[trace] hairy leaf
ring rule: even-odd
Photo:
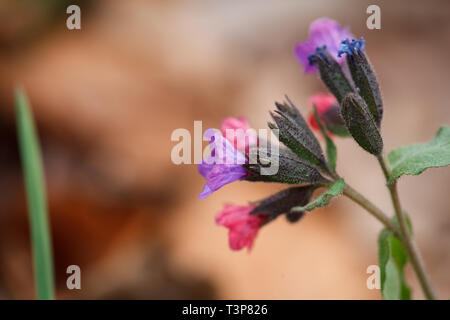
[[[389,178],[389,182],[393,182],[404,174],[417,175],[429,168],[436,167],[441,167],[450,165],[450,126],[442,126],[438,131],[434,139],[428,143],[410,145],[398,148],[389,153],[388,158],[389,164],[391,168],[391,175]]]
[[[304,206],[296,207],[291,210],[292,211],[311,211],[315,209],[320,207],[324,207],[328,205],[332,198],[337,196],[342,193],[343,190],[345,186],[345,183],[343,179],[338,179],[334,184],[330,186],[330,188],[319,196],[313,201]]]

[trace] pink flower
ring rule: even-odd
[[[334,106],[338,106],[338,102],[334,96],[330,94],[321,93],[317,93],[309,98],[308,102],[311,107],[316,106],[319,117],[323,123],[324,114],[328,111]],[[313,111],[309,116],[309,123],[312,128],[318,131],[321,130],[315,120]]]
[[[342,41],[347,38],[355,38],[349,31],[348,28],[343,28],[335,21],[328,18],[319,18],[311,23],[309,31],[309,39],[298,44],[295,48],[295,54],[297,58],[303,65],[305,69],[305,73],[312,73],[317,72],[317,68],[310,63],[309,57],[316,52],[316,48],[319,47],[325,46],[328,51],[339,63],[343,63],[345,61],[344,57],[337,57],[339,48]]]
[[[252,130],[248,122],[245,117],[233,118],[234,117],[229,117],[224,119],[221,126],[221,131],[224,137],[226,137],[234,146],[238,151],[243,152],[248,152],[249,146],[255,145],[257,142],[257,138],[256,131]]]
[[[309,103],[311,107],[316,106],[319,118],[324,125],[330,137],[336,135],[342,137],[348,137],[349,134],[343,119],[341,113],[340,107],[335,97],[331,94],[317,93],[309,98]],[[321,131],[317,123],[316,123],[313,111],[311,111],[309,115],[308,121],[311,127],[317,131]]]
[[[232,250],[239,250],[245,247],[247,247],[249,251],[252,247],[253,242],[260,228],[267,219],[269,215],[263,214],[248,214],[256,207],[251,205],[242,206],[229,204],[226,204],[223,210],[218,213],[216,217],[216,223],[229,229],[229,245]]]

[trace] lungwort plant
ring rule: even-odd
[[[322,18],[313,22],[310,28],[310,38],[296,46],[295,55],[303,65],[306,73],[317,73],[331,94],[315,94],[310,100],[313,110],[307,122],[289,99],[282,103],[276,103],[275,109],[271,114],[272,120],[268,124],[284,146],[275,149],[263,147],[264,138],[258,137],[244,118],[228,118],[224,120],[221,130],[208,129],[205,134],[210,140],[211,155],[198,166],[199,172],[207,181],[199,197],[204,199],[223,186],[238,180],[286,183],[288,188],[267,198],[245,205],[228,204],[217,214],[216,223],[229,229],[229,243],[232,250],[239,250],[246,247],[250,250],[260,228],[267,225],[277,217],[284,214],[289,222],[297,222],[305,213],[328,205],[333,198],[342,194],[360,205],[383,225],[378,241],[382,296],[386,299],[409,299],[411,295],[404,274],[405,264],[411,263],[427,299],[435,299],[436,295],[414,238],[412,224],[402,207],[397,190],[397,179],[406,174],[418,175],[428,168],[450,165],[450,126],[441,127],[432,141],[399,148],[386,154],[381,131],[381,124],[383,116],[383,103],[379,85],[366,53],[364,38],[356,39],[346,28],[342,28],[333,20]],[[378,161],[386,180],[386,185],[391,197],[395,215],[391,217],[353,188],[336,171],[337,150],[333,140],[333,136],[352,137],[360,147],[374,156]],[[268,175],[262,172],[273,160],[275,154],[278,168],[276,173]],[[310,128],[319,132],[324,138],[326,146],[324,151]],[[326,189],[312,201],[313,192],[319,188]]]

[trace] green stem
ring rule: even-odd
[[[369,212],[373,216],[378,220],[387,228],[393,231],[397,236],[399,232],[398,229],[388,216],[371,202],[358,192],[347,184],[344,188],[343,194],[358,204]]]
[[[362,207],[378,220],[387,228],[393,231],[397,235],[399,234],[399,230],[387,215],[361,194],[349,185],[346,183],[345,188],[344,186],[343,194],[358,204]],[[342,178],[335,172],[328,167],[325,168],[325,172],[336,181]]]
[[[426,298],[433,300],[437,298],[429,276],[426,270],[424,262],[419,250],[414,239],[410,234],[405,217],[401,208],[400,202],[397,189],[397,182],[395,181],[392,183],[388,183],[387,186],[390,192],[391,197],[397,219],[400,227],[401,235],[401,240],[407,251],[414,269]],[[386,159],[381,155],[377,157],[387,181],[388,181],[390,174],[390,170]]]

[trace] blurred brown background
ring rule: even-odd
[[[63,1],[1,0],[0,9],[0,298],[34,298],[25,197],[16,143],[13,101],[14,84],[23,84],[32,104],[42,143],[51,217],[59,298],[103,299],[207,298],[262,299],[359,299],[380,298],[379,291],[366,289],[366,267],[377,262],[376,238],[381,226],[365,212],[347,199],[334,200],[328,208],[315,211],[295,225],[279,219],[260,232],[252,252],[233,252],[228,249],[226,229],[215,225],[214,216],[225,202],[244,203],[264,197],[280,189],[281,185],[238,183],[225,187],[206,200],[201,201],[196,197],[204,182],[193,165],[173,165],[170,158],[172,130],[179,128],[193,129],[193,120],[203,120],[203,128],[218,127],[224,116],[246,116],[255,128],[264,128],[274,101],[288,94],[303,112],[308,112],[307,97],[324,89],[317,77],[305,75],[293,55],[294,44],[307,38],[309,22],[326,15],[351,28],[355,36],[365,36],[368,53],[378,73],[385,101],[383,131],[387,151],[404,144],[430,140],[441,124],[450,124],[450,60],[450,1],[207,1]],[[450,298],[450,222],[449,209],[450,169],[430,169],[420,176],[402,178],[399,184],[402,200],[414,223],[416,237],[441,298]],[[350,140],[336,139],[339,148],[338,171],[383,209],[390,212],[391,206],[381,173],[375,161]],[[66,267],[72,264],[80,265],[82,272],[82,290],[69,291],[66,287]],[[66,29],[66,7],[70,4],[80,4],[82,30]],[[381,8],[381,30],[366,29],[366,6],[377,3]],[[413,285],[415,298],[423,298],[411,270],[407,270],[407,277]]]

